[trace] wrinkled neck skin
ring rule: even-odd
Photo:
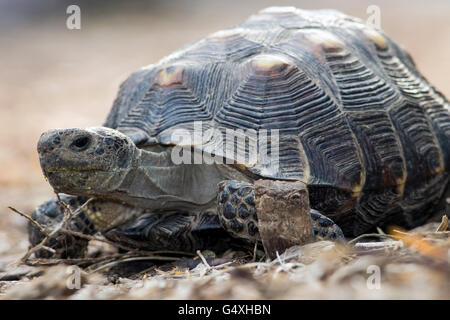
[[[127,169],[122,169],[105,182],[102,194],[92,194],[103,198],[111,198],[139,207],[154,211],[178,210],[195,211],[215,207],[217,192],[217,184],[223,180],[232,179],[251,182],[251,179],[230,165],[220,164],[174,164],[171,159],[171,146],[160,152],[154,152],[141,149],[136,149],[131,165]]]

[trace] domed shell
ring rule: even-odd
[[[271,7],[260,12],[234,28],[217,32],[170,55],[156,64],[145,67],[131,75],[123,84],[105,125],[126,133],[140,146],[157,143],[169,145],[189,145],[219,158],[223,157],[240,167],[262,177],[303,181],[308,184],[313,208],[334,214],[356,209],[364,223],[379,215],[402,208],[414,208],[418,213],[423,206],[440,197],[447,182],[450,163],[450,126],[449,105],[446,99],[427,82],[416,69],[408,53],[379,30],[367,25],[362,21],[332,10],[305,11],[289,7]],[[259,144],[262,136],[267,142],[258,147],[258,157],[253,157],[254,146]],[[226,134],[231,132],[238,138],[232,143],[226,143]],[[180,139],[186,132],[191,139]]]

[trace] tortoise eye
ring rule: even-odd
[[[90,146],[91,142],[91,138],[88,136],[80,136],[82,137],[77,137],[72,143],[70,146],[74,151],[83,151],[87,149]]]

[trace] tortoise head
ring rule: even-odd
[[[139,151],[130,138],[116,130],[103,127],[93,127],[85,129],[59,129],[47,131],[41,135],[37,146],[40,162],[43,172],[56,192],[85,195],[103,194],[115,188],[117,181],[129,171]]]
[[[215,203],[217,192],[217,185],[221,180],[239,177],[243,181],[247,178],[238,171],[229,166],[221,165],[207,165],[175,164],[172,160],[173,147],[160,145],[156,149],[142,148],[137,147],[130,138],[117,130],[101,127],[84,129],[61,129],[48,131],[41,135],[38,144],[38,150],[41,166],[44,174],[53,188],[56,192],[79,196],[94,197],[119,201],[134,206],[144,207],[150,210],[198,208],[200,206],[207,207]]]

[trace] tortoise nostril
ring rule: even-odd
[[[72,142],[71,147],[73,149],[76,151],[83,151],[87,149],[89,147],[91,140],[89,136],[80,136],[82,137],[78,137]]]

